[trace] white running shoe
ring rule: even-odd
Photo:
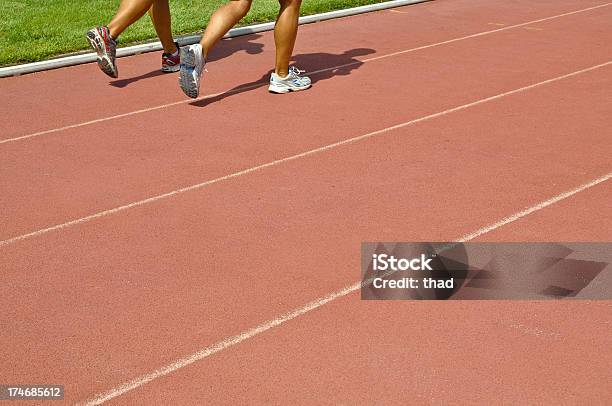
[[[305,90],[311,87],[311,79],[306,76],[299,76],[306,71],[300,70],[293,66],[289,68],[289,72],[287,76],[283,78],[274,73],[271,74],[269,89],[269,92],[274,93],[281,94],[285,93]]]
[[[179,83],[182,90],[188,97],[197,98],[199,94],[201,76],[204,69],[205,61],[202,52],[202,48],[200,44],[195,44],[180,48],[180,68]]]

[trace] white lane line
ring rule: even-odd
[[[294,155],[259,165],[220,177],[158,195],[103,211],[77,219],[0,241],[0,248],[7,245],[55,231],[64,229],[123,211],[132,208],[144,205],[191,191],[199,189],[224,181],[302,158],[335,148],[367,139],[415,124],[433,119],[466,109],[541,86],[575,76],[611,65],[612,61],[604,63],[516,89],[442,111],[365,134],[313,149]]]
[[[288,313],[283,314],[236,335],[229,337],[189,355],[107,391],[96,395],[82,404],[89,406],[98,405],[138,388],[154,380],[167,375],[210,356],[283,324],[329,303],[359,290],[363,285],[367,285],[368,281],[354,283],[337,291],[321,297]],[[606,181],[612,178],[612,172],[599,178],[553,197],[503,219],[497,222],[465,235],[454,241],[466,242],[527,216],[533,213]]]
[[[530,214],[552,205],[599,184],[607,181],[612,178],[612,172],[607,174],[590,182],[584,184],[576,188],[560,194],[538,204],[527,208],[510,216],[504,218],[497,222],[472,233],[465,235],[456,240],[458,242],[466,242],[471,240],[505,225],[513,222]]]
[[[179,105],[215,98],[221,95],[238,93],[256,88],[262,86],[262,83],[255,84],[227,91],[204,96],[196,99],[188,99],[137,110],[130,112],[120,114],[87,121],[66,126],[37,132],[17,137],[0,140],[0,144],[10,143],[81,127],[112,120],[157,110]],[[309,72],[310,76],[346,67],[384,59],[408,53],[453,43],[464,40],[487,35],[528,25],[560,18],[597,9],[611,5],[612,3],[606,3],[600,5],[544,18],[501,28],[482,32],[449,40],[418,47],[383,55],[332,67]]]

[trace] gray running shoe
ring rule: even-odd
[[[205,63],[202,51],[202,48],[200,44],[195,44],[180,48],[180,67],[179,84],[183,92],[190,98],[197,98],[199,94],[201,78]]]
[[[95,27],[87,32],[87,38],[91,46],[97,54],[97,62],[100,69],[106,74],[111,77],[116,78],[118,77],[118,71],[115,60],[116,60],[116,41],[111,38],[109,30],[105,25],[100,27]]]

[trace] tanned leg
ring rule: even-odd
[[[287,76],[289,64],[294,49],[298,28],[298,22],[301,3],[301,0],[279,0],[281,6],[275,27],[274,34],[276,49],[276,55],[275,72],[278,76],[283,77]]]
[[[108,25],[111,37],[115,39],[128,27],[142,17],[151,7],[154,1],[155,0],[122,0],[119,9]]]
[[[172,34],[171,25],[171,18],[169,4],[169,0],[155,0],[149,9],[149,13],[158,37],[161,42],[165,52],[171,54],[177,51]]]
[[[233,0],[218,9],[211,17],[201,41],[203,55],[206,58],[209,52],[220,39],[235,25],[247,14],[251,6],[252,0]]]

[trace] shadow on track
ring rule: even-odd
[[[254,41],[262,37],[262,34],[251,34],[249,35],[223,39],[210,53],[206,62],[212,62],[223,59],[238,52],[243,51],[250,55],[259,54],[263,52],[264,46],[263,44]]]
[[[246,36],[223,39],[215,49],[210,54],[207,62],[211,62],[223,59],[239,52],[243,51],[250,55],[258,54],[263,52],[264,45],[256,41],[263,35],[260,34],[254,34]],[[164,74],[166,74],[158,69],[135,77],[111,81],[109,85],[119,88],[123,88],[135,82],[145,79],[153,78]]]
[[[367,48],[358,48],[346,51],[341,54],[321,53],[300,54],[293,57],[291,62],[301,69],[306,70],[306,74],[311,76],[313,86],[318,82],[337,76],[349,75],[354,70],[362,66],[364,62],[360,61],[356,57],[373,54],[375,50]],[[199,107],[204,107],[208,105],[222,100],[228,97],[254,90],[267,85],[272,71],[268,71],[263,76],[256,80],[251,82],[242,84],[219,95],[192,102],[191,105]]]
[[[130,78],[111,81],[109,85],[119,88],[123,88],[127,86],[132,83],[145,79],[152,78],[166,74],[157,68],[156,70],[149,72],[145,74]]]

